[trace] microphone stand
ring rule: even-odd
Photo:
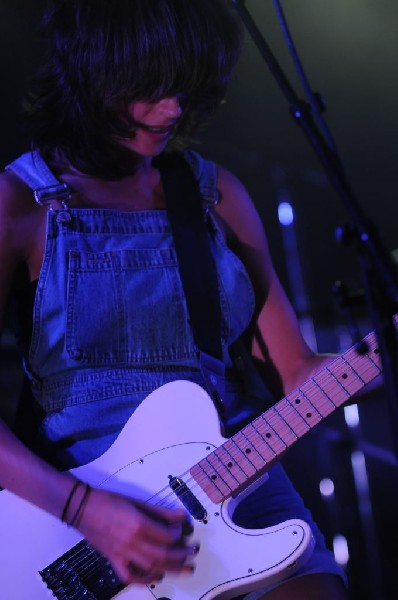
[[[388,398],[396,454],[398,458],[398,344],[397,332],[394,323],[394,315],[397,311],[398,301],[398,275],[397,268],[390,254],[383,245],[379,232],[360,206],[348,180],[341,160],[336,150],[333,140],[327,135],[327,142],[315,122],[311,108],[316,112],[318,107],[304,101],[298,97],[245,6],[244,0],[230,0],[252,38],[280,88],[287,100],[293,119],[301,128],[320,161],[331,183],[344,205],[349,215],[350,224],[342,229],[341,242],[346,245],[355,243],[358,250],[359,263],[368,305],[378,342],[383,370],[384,381]]]

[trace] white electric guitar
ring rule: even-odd
[[[123,587],[108,562],[86,543],[77,532],[46,513],[6,491],[0,492],[0,595],[2,600],[44,600],[54,598],[66,600],[108,600],[115,597],[121,600],[227,600],[266,584],[281,580],[306,561],[312,551],[313,540],[309,526],[301,520],[290,520],[262,530],[248,530],[237,527],[231,519],[234,508],[267,471],[296,441],[377,376],[382,371],[374,333],[365,337],[369,350],[366,355],[358,355],[353,347],[228,440],[220,434],[217,413],[209,396],[198,385],[185,381],[169,383],[153,392],[136,410],[111,448],[102,456],[88,465],[73,470],[75,475],[88,483],[164,506],[184,506],[191,515],[194,526],[193,540],[200,542],[201,550],[195,559],[196,571],[191,575],[167,576],[162,582],[152,585]]]

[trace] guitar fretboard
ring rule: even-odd
[[[368,384],[381,373],[381,363],[375,335],[373,331],[364,338],[368,349],[367,354],[362,355],[353,347],[348,350],[314,375],[301,386],[289,394],[194,466],[189,472],[211,500],[216,503],[220,503],[255,480],[273,464],[279,460],[284,452],[316,425]]]

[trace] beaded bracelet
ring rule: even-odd
[[[66,522],[66,518],[68,509],[70,505],[72,499],[79,486],[83,484],[80,480],[76,480],[70,492],[66,501],[62,512],[61,519],[62,522]]]

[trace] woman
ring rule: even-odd
[[[175,379],[187,379],[205,387],[180,282],[175,283],[176,263],[162,180],[154,159],[171,147],[180,147],[183,141],[222,101],[241,47],[241,30],[227,2],[219,0],[60,0],[53,2],[43,21],[50,48],[31,100],[30,117],[35,155],[30,154],[10,165],[0,178],[1,207],[0,270],[3,312],[9,293],[16,295],[25,368],[30,384],[34,417],[21,434],[26,446],[3,424],[0,449],[1,485],[78,529],[111,563],[124,583],[151,583],[171,572],[192,572],[195,541],[190,538],[185,511],[155,508],[110,492],[86,487],[64,470],[93,460],[110,446],[133,411],[152,390]],[[244,371],[245,385],[263,386],[264,401],[268,393],[263,381],[278,395],[293,389],[328,359],[314,355],[304,343],[295,317],[274,272],[260,220],[244,187],[232,174],[187,151],[187,159],[203,192],[209,215],[209,235],[221,285],[224,348],[230,406],[243,401],[237,367],[228,349],[235,340],[249,339],[258,371],[246,364]],[[290,579],[245,595],[248,599],[339,599],[346,598],[342,575],[311,518],[279,466],[270,470],[269,481],[237,508],[236,520],[247,527],[268,525],[296,516],[311,523],[318,545],[307,563]],[[43,194],[41,181],[52,186],[51,172],[60,183],[55,194]],[[147,267],[161,257],[156,269]]]

